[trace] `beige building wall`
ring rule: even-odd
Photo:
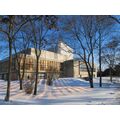
[[[39,74],[42,73],[46,73],[50,71],[51,72],[49,69],[51,68],[49,67],[53,67],[50,69],[53,69],[54,67],[55,71],[54,71],[57,75],[60,71],[60,65],[62,61],[63,63],[63,60],[67,57],[65,56],[64,56],[55,54],[52,52],[42,50],[41,53],[39,61],[39,65],[38,70],[39,68]],[[27,55],[26,65],[27,64],[31,63],[29,64],[33,65],[29,68],[31,69],[25,70],[25,77],[26,79],[28,75],[30,78],[35,78],[36,72],[35,74],[36,70],[36,58],[35,51],[34,49],[30,49],[31,52],[28,52],[31,54]],[[21,61],[21,65],[22,63],[24,61]],[[57,59],[56,56],[56,55],[57,55]]]
[[[73,72],[74,76],[72,77],[80,77],[79,74],[79,62],[77,61],[73,61],[73,65],[74,73]]]
[[[81,64],[86,65],[84,63],[77,60],[68,60],[70,61],[65,61],[64,64],[63,68],[64,66],[63,72],[64,70],[64,77],[72,77],[81,78],[88,77],[88,73],[86,67],[84,70],[80,69],[80,66]],[[95,78],[96,76],[97,78],[97,69],[95,65],[95,72],[93,73]]]
[[[57,54],[58,53],[64,55],[68,56],[67,57],[67,60],[72,60],[74,55],[73,54],[73,49],[63,42],[61,41],[59,41],[58,48]]]
[[[40,60],[41,59],[51,60],[59,62],[63,62],[69,59],[70,58],[66,55],[56,53],[49,51],[41,50]],[[30,53],[31,57],[33,57],[35,59],[36,59],[35,50],[36,49],[31,48],[31,55]]]

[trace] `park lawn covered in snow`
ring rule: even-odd
[[[101,88],[99,88],[99,83],[98,78],[96,79],[94,79],[94,88],[90,88],[89,86],[89,82],[81,79],[71,78],[60,78],[62,79],[54,80],[54,81],[52,86],[47,86],[44,81],[45,80],[41,80],[38,85],[38,92],[36,96],[32,95],[34,94],[29,95],[24,92],[24,90],[20,91],[19,88],[19,81],[11,81],[11,93],[10,100],[9,102],[5,102],[4,99],[6,91],[6,88],[7,82],[3,80],[0,80],[0,104],[14,105],[30,105],[28,104],[35,105],[67,105],[65,104],[72,105],[81,105],[79,104],[88,105],[105,105],[116,105],[120,104],[120,87],[119,78],[115,78],[114,81],[118,82],[116,84],[115,82],[111,83],[109,82],[109,78],[104,78],[103,81],[103,87]]]

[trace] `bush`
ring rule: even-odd
[[[52,79],[53,78],[49,77],[48,76],[46,84],[50,86],[51,86],[53,82],[52,83]]]
[[[45,84],[46,82],[46,80],[44,78],[41,83],[41,84]]]
[[[32,93],[34,86],[34,81],[27,80],[24,84],[24,89],[27,95],[28,94],[32,94]]]

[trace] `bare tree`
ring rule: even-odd
[[[94,17],[96,17],[96,25],[98,33],[98,37],[99,35],[98,40],[98,46],[99,60],[99,73],[100,79],[99,86],[102,87],[102,62],[101,58],[102,52],[102,47],[104,43],[107,39],[108,35],[109,37],[112,32],[112,29],[115,24],[114,25],[115,22],[111,19],[110,19],[108,15],[99,15]]]
[[[35,96],[37,93],[37,89],[38,77],[39,67],[38,69],[39,65],[39,61],[41,53],[41,49],[45,49],[48,43],[48,37],[51,33],[50,34],[51,29],[52,29],[56,27],[56,21],[57,19],[56,18],[58,17],[54,16],[32,16],[32,18],[34,18],[32,21],[30,17],[30,20],[31,32],[33,36],[32,43],[35,49],[36,61],[36,77],[35,81],[34,94]]]
[[[46,71],[47,73],[47,83],[45,84],[50,85],[52,85],[53,80],[57,79],[59,75],[59,73],[58,69],[54,66],[49,66]]]
[[[12,58],[12,44],[15,39],[16,34],[19,32],[22,27],[27,21],[28,20],[24,20],[20,21],[20,19],[17,19],[21,16],[15,16],[9,15],[11,16],[1,16],[0,25],[0,32],[3,33],[6,38],[7,42],[8,40],[9,48],[9,61],[8,66],[9,64],[8,69],[8,75],[7,86],[7,90],[6,94],[5,101],[9,101],[10,95],[10,88],[11,74]]]
[[[74,49],[74,54],[76,54],[80,59],[80,60],[84,62],[86,66],[89,78],[90,86],[92,89],[93,87],[93,80],[94,64],[94,50],[96,45],[97,39],[96,35],[97,29],[95,25],[95,17],[93,16],[70,16],[67,20],[67,22],[65,24],[65,32],[66,30],[69,34],[70,35],[70,39],[72,39],[72,41],[71,42]]]
[[[109,43],[105,44],[105,45],[102,52],[103,56],[102,54],[102,61],[107,64],[110,70],[110,80],[112,83],[112,77],[113,75],[112,74],[114,70],[114,68],[117,63],[118,61],[119,63],[120,57],[120,52],[119,54],[120,48],[120,39],[112,38],[112,39]]]
[[[23,88],[23,83],[22,85],[23,81],[22,83],[24,76],[25,72],[25,68],[26,64],[25,65],[26,61],[26,50],[29,48],[30,44],[31,37],[32,37],[30,33],[24,30],[23,32],[23,30],[21,31],[20,32],[16,38],[16,41],[13,42],[13,47],[15,54],[16,67],[16,71],[18,78],[18,79],[20,82],[20,90],[24,89]],[[26,25],[25,27],[27,27]]]

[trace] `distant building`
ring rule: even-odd
[[[58,44],[57,48],[53,49],[48,49],[51,51],[41,50],[41,54],[39,64],[39,72],[38,77],[41,78],[46,78],[48,73],[53,72],[55,72],[54,73],[56,77],[86,77],[88,76],[85,64],[81,62],[78,60],[74,60],[73,53],[72,55],[73,49],[71,48],[66,44],[61,41]],[[34,79],[35,77],[36,66],[36,62],[35,49],[34,48],[30,48],[26,50],[24,50],[26,53],[27,54],[25,66],[25,72],[24,79],[27,79],[28,75],[30,79]],[[7,79],[8,75],[8,58],[4,59],[5,60],[0,61],[0,79]],[[18,79],[17,78],[17,66],[16,62],[15,55],[13,55],[12,60],[12,69],[11,73],[12,73],[11,79],[14,80]],[[19,53],[19,57],[21,57],[22,58],[20,62],[20,66],[21,70],[20,70],[22,73],[24,57],[24,53],[23,51]],[[95,67],[94,71],[94,75],[95,77],[97,76],[97,72]],[[54,68],[54,71],[53,70]]]

